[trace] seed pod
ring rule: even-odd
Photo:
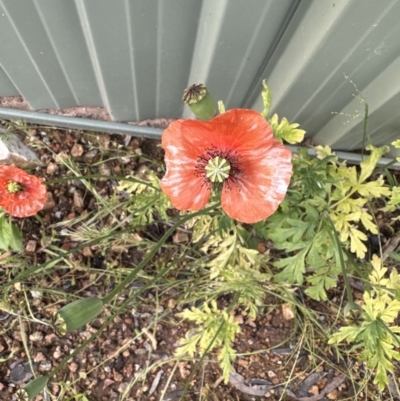
[[[217,111],[217,106],[214,100],[209,93],[206,87],[202,84],[195,84],[185,89],[183,96],[183,100],[190,108],[197,118],[203,121],[207,121],[214,117]]]
[[[45,376],[41,376],[33,380],[27,384],[24,388],[17,391],[17,395],[19,396],[21,400],[26,401],[32,399],[38,395],[46,386],[48,382],[49,378],[49,377]]]
[[[62,335],[82,327],[97,317],[102,311],[103,307],[103,303],[101,299],[93,297],[77,300],[63,307],[54,315],[54,323],[59,334]]]

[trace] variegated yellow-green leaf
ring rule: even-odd
[[[274,114],[272,118],[269,121],[270,124],[276,138],[282,141],[283,140],[291,144],[299,143],[303,140],[305,135],[305,131],[297,128],[300,125],[296,123],[290,124],[286,118],[283,118],[279,124],[279,119],[277,114]]]
[[[264,89],[261,94],[263,102],[264,108],[261,113],[261,114],[266,120],[268,117],[272,101],[271,92],[269,87],[266,82],[266,80],[263,80],[262,83]]]
[[[331,160],[335,162],[338,160],[338,159],[334,152],[332,152],[332,150],[328,145],[324,146],[319,145],[315,147],[316,155],[318,159],[322,160],[328,157],[331,157]]]
[[[392,212],[396,210],[396,209],[400,204],[400,187],[393,187],[387,205],[383,208],[381,209],[385,212]]]
[[[198,324],[198,329],[193,330],[186,338],[180,341],[181,346],[177,349],[176,354],[182,356],[187,352],[190,356],[194,356],[195,352],[203,353],[218,348],[219,350],[218,360],[223,371],[223,377],[227,383],[232,368],[231,363],[235,358],[235,352],[230,346],[234,339],[235,335],[240,329],[238,323],[234,321],[234,317],[223,310],[218,309],[217,303],[213,300],[209,304],[204,304],[202,310],[194,307],[190,310],[186,310],[178,315]]]
[[[362,210],[361,216],[360,218],[362,223],[364,227],[372,233],[374,234],[378,234],[378,229],[376,225],[373,221],[373,217],[365,210]]]
[[[392,143],[393,146],[397,148],[400,148],[400,139],[396,140],[393,142]]]
[[[389,188],[384,186],[384,181],[382,177],[380,177],[380,178],[374,181],[370,181],[365,183],[360,183],[355,186],[355,188],[360,195],[366,198],[378,198],[382,196],[389,196],[391,192]]]
[[[400,301],[396,300],[392,300],[380,314],[380,318],[386,323],[393,323],[394,321],[397,317],[399,313],[400,309]]]
[[[226,109],[224,104],[222,100],[220,100],[217,102],[219,114],[221,114],[225,113]]]
[[[372,173],[381,157],[390,150],[388,146],[384,146],[377,148],[372,145],[367,145],[366,149],[371,151],[371,153],[365,160],[360,163],[361,169],[361,173],[358,182],[363,183]]]
[[[364,233],[357,229],[353,227],[350,227],[350,233],[349,231],[350,239],[350,248],[351,252],[356,254],[358,258],[362,259],[364,258],[367,251],[367,249],[365,245],[362,241],[366,241],[367,237]]]

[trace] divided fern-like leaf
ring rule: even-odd
[[[224,382],[228,382],[230,374],[232,370],[232,362],[236,357],[236,352],[230,345],[234,340],[236,334],[240,329],[238,323],[234,322],[234,317],[223,310],[219,310],[215,301],[211,301],[210,305],[204,303],[203,310],[194,307],[190,310],[185,310],[177,315],[194,322],[200,327],[188,333],[185,339],[180,339],[180,347],[176,350],[176,355],[182,357],[187,354],[192,357],[198,352],[201,354],[218,349],[218,359],[223,372]]]
[[[375,254],[372,259],[372,265],[373,269],[370,275],[370,281],[373,286],[370,292],[364,292],[363,319],[363,323],[358,327],[353,326],[341,327],[339,331],[332,336],[329,341],[330,344],[339,343],[345,340],[350,343],[355,343],[352,349],[353,351],[363,346],[363,350],[360,355],[361,359],[367,362],[368,367],[375,370],[375,377],[374,382],[378,387],[381,392],[388,383],[388,379],[387,374],[393,372],[393,361],[400,360],[400,353],[394,348],[400,346],[400,327],[393,325],[400,312],[400,301],[394,298],[396,295],[388,290],[389,283],[396,287],[399,283],[397,274],[393,275],[391,274],[389,278],[385,278],[387,270],[382,264],[380,260]]]

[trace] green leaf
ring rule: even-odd
[[[228,216],[224,214],[220,216],[220,217],[218,220],[218,232],[221,237],[223,237],[224,233],[228,233],[232,228],[233,223],[232,219]]]
[[[275,275],[275,281],[280,282],[294,283],[296,282],[301,285],[303,282],[303,276],[305,272],[305,257],[309,250],[313,242],[309,242],[299,253],[293,256],[289,257],[283,258],[274,263],[275,266],[279,268],[283,268],[283,271]]]
[[[349,235],[350,237],[350,248],[351,252],[356,254],[358,258],[362,259],[364,258],[367,251],[367,249],[365,245],[362,241],[366,241],[367,237],[364,233],[357,229],[353,227],[350,227]]]
[[[393,146],[397,148],[400,148],[400,139],[396,140],[393,142],[392,143]]]
[[[272,101],[271,92],[269,87],[266,82],[266,80],[263,80],[262,83],[264,89],[261,94],[263,102],[264,108],[261,113],[261,114],[266,120],[268,117]]]
[[[385,185],[384,181],[382,177],[374,181],[370,181],[366,183],[357,183],[354,187],[360,195],[366,198],[378,198],[382,196],[389,196],[391,193],[390,189],[384,186]]]
[[[14,251],[22,250],[23,243],[22,238],[22,234],[20,230],[16,226],[11,224],[11,235],[10,246]]]
[[[300,125],[296,123],[290,124],[286,118],[283,118],[279,124],[278,120],[278,116],[276,113],[269,121],[275,137],[280,140],[284,140],[291,144],[299,143],[304,139],[305,131],[297,128]]]
[[[395,319],[396,319],[400,311],[400,301],[396,300],[392,300],[386,307],[386,309],[381,313],[379,317],[386,323],[393,323]]]
[[[383,209],[382,207],[382,211],[387,212],[393,212],[397,209],[396,208],[400,203],[400,187],[393,187],[390,196],[389,200],[387,204]]]
[[[397,141],[392,142],[392,145],[397,148],[400,148],[400,140],[395,140]],[[400,157],[397,157],[396,159],[399,163],[400,161]]]
[[[17,251],[22,249],[22,235],[19,229],[11,223],[5,215],[0,215],[0,249],[7,251],[10,249]]]
[[[365,160],[360,163],[361,169],[361,173],[358,182],[363,183],[372,173],[381,157],[391,149],[387,146],[384,146],[377,148],[372,145],[367,145],[366,150],[371,150],[371,153]]]
[[[335,279],[327,275],[328,271],[323,272],[319,272],[319,275],[315,275],[307,278],[307,281],[313,284],[305,290],[305,293],[315,300],[319,301],[323,301],[327,300],[326,290],[336,287],[337,284]]]
[[[339,332],[336,333],[329,339],[328,344],[340,343],[344,340],[347,340],[348,342],[352,342],[356,340],[357,338],[364,330],[363,328],[349,326],[347,327],[341,327],[339,331]]]

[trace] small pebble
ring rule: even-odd
[[[35,252],[37,244],[37,241],[35,240],[29,240],[26,245],[25,250],[27,253],[31,253]]]
[[[38,331],[37,331],[33,333],[29,336],[29,339],[33,342],[39,341],[43,340],[43,336],[44,337],[42,332]]]
[[[50,371],[52,369],[52,365],[50,361],[46,360],[41,362],[40,362],[39,366],[39,370],[42,371]]]
[[[83,155],[84,149],[82,145],[80,144],[75,143],[72,148],[71,151],[71,155],[74,157],[79,157]]]

